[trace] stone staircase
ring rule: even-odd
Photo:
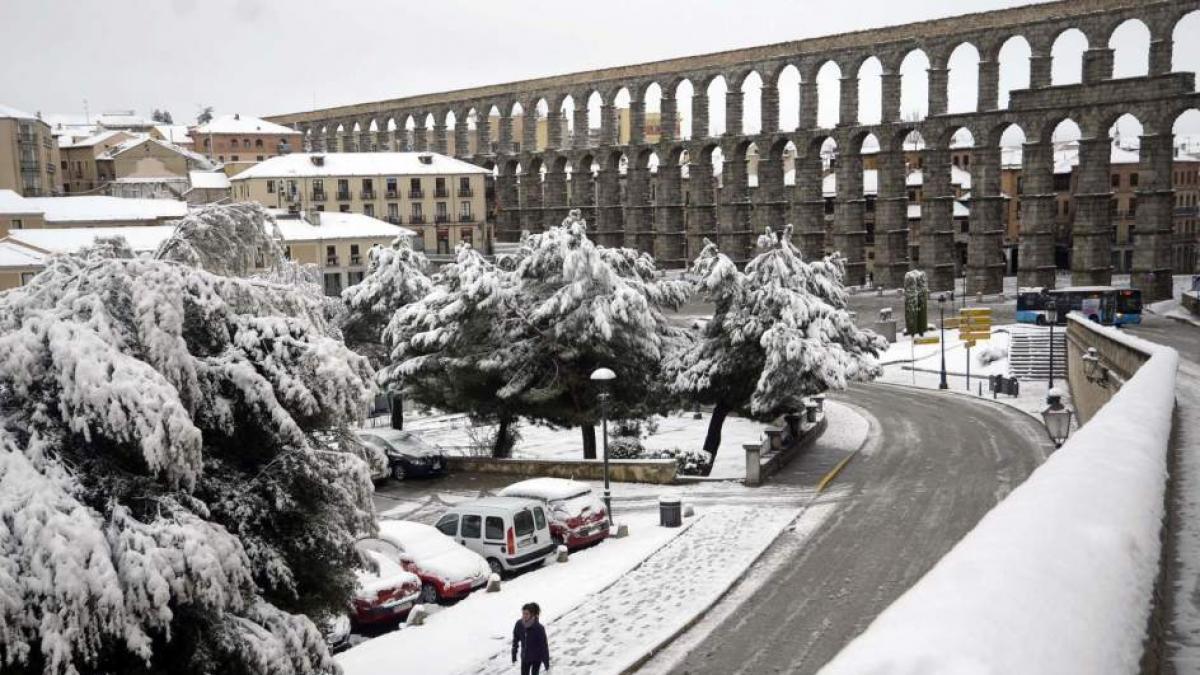
[[[1012,330],[1009,354],[1010,374],[1023,380],[1045,380],[1049,377],[1050,359],[1050,328],[1030,327],[1019,327]],[[1066,371],[1066,326],[1054,328],[1054,370],[1056,379],[1062,379]]]

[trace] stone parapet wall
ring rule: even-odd
[[[1099,325],[1073,314],[1069,319],[1067,334],[1067,376],[1072,401],[1080,425],[1085,424],[1116,394],[1122,384],[1130,379],[1150,359],[1150,353],[1129,343],[1114,339],[1110,333]],[[1095,348],[1099,357],[1100,367],[1109,371],[1106,379],[1099,382],[1090,379],[1085,375],[1083,357],[1089,348]]]
[[[450,471],[459,471],[506,474],[521,478],[534,477],[550,477],[583,480],[603,480],[604,474],[602,460],[565,460],[503,459],[449,456],[448,461]],[[609,460],[610,479],[617,482],[629,482],[659,484],[671,484],[675,482],[677,463],[670,459],[656,460]]]

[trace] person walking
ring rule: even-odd
[[[547,673],[550,669],[549,650],[544,626],[539,622],[540,608],[537,603],[531,602],[522,606],[522,618],[516,622],[513,631],[512,658],[513,663],[517,663],[518,649],[520,649],[522,675],[538,675],[543,665]]]

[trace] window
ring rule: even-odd
[[[459,184],[459,190],[460,194],[465,196],[471,193],[470,181],[469,177],[464,176],[460,177]]]
[[[250,139],[246,138],[247,139],[243,139],[243,145],[246,149],[251,147]]]
[[[233,148],[237,148],[239,147],[237,139],[232,139],[230,142],[230,147]]]
[[[370,203],[363,204],[363,211],[364,215],[371,217],[375,216],[374,204]]]
[[[478,515],[464,515],[462,519],[462,537],[465,538],[479,539],[481,537],[482,521],[482,517]]]
[[[440,519],[435,526],[442,533],[452,537],[457,535],[459,517],[455,514],[449,514]]]
[[[387,208],[387,216],[388,220],[394,222],[398,222],[399,218],[398,208],[398,204],[394,203],[388,203]]]
[[[342,289],[341,278],[341,274],[336,272],[324,274],[324,289],[326,295],[335,297],[340,295]]]
[[[290,260],[292,259],[292,253],[290,245],[289,245],[285,247],[285,257]]]
[[[460,232],[460,240],[464,243],[471,245],[473,244],[473,232],[471,228],[462,228]]]
[[[397,191],[397,178],[387,178],[385,183],[387,196],[390,198],[395,198]]]
[[[1115,188],[1119,188],[1121,183],[1120,174],[1113,173],[1111,177],[1111,186]]]
[[[963,166],[965,167],[969,167],[970,165],[970,159],[971,159],[970,155],[967,155],[963,157]]]
[[[461,201],[460,204],[460,220],[467,221],[471,220],[471,202],[467,201]]]
[[[514,515],[513,519],[515,532],[518,537],[532,534],[534,531],[534,522],[532,514],[527,510],[522,510]]]
[[[1130,175],[1129,179],[1129,183],[1131,187],[1137,187],[1139,183],[1139,173],[1135,172]]]
[[[419,219],[423,218],[423,212],[421,203],[413,203],[411,206],[411,211],[413,219]]]
[[[231,161],[234,162],[240,161],[239,160],[239,156],[237,155],[232,155],[231,157]]]
[[[275,180],[267,180],[266,183],[267,194],[275,194]]]
[[[537,529],[540,530],[546,528],[546,519],[542,507],[534,507],[533,513]]]
[[[373,194],[373,179],[362,179],[362,190],[364,195],[369,194]]]
[[[297,190],[297,185],[295,180],[289,179],[287,184],[288,194],[294,196]]]
[[[348,179],[338,179],[337,185],[338,199],[341,200],[348,200],[350,197],[349,184]]]
[[[350,212],[350,205],[348,204],[340,204],[339,207],[339,212],[343,213],[347,213]]]
[[[1137,211],[1137,197],[1132,197],[1129,201],[1129,210],[1128,212],[1129,216],[1135,216]]]
[[[439,222],[445,222],[448,217],[448,210],[446,202],[436,202],[435,207],[435,213],[436,217]]]
[[[330,266],[335,266],[338,264],[336,246],[332,245],[326,245],[326,264]]]
[[[264,156],[260,155],[259,155],[257,156],[256,157],[256,161],[260,162],[264,161]]]
[[[348,286],[353,286],[361,283],[366,273],[362,271],[352,271],[347,273],[348,280],[347,282]]]
[[[448,193],[447,189],[446,180],[444,177],[437,177],[435,180],[435,197],[442,198],[448,197]]]
[[[360,248],[358,244],[350,244],[350,265],[358,265],[361,263]]]
[[[410,178],[410,198],[419,198],[423,197],[420,179],[418,178]]]
[[[21,272],[20,282],[22,286],[26,285],[31,282],[34,277],[37,273],[29,272]]]
[[[255,142],[255,148],[263,148],[264,146],[263,141],[260,139],[256,139]]]
[[[502,518],[495,516],[487,516],[485,522],[485,539],[490,540],[502,541],[504,538],[504,528]]]
[[[11,222],[10,229],[23,229],[23,219],[12,219]]]

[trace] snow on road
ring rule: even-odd
[[[722,506],[698,515],[698,521],[687,531],[616,582],[573,611],[547,623],[553,673],[575,673],[591,675],[621,672],[635,663],[652,646],[668,638],[716,601],[737,579],[747,567],[799,513],[799,508],[766,508]],[[508,647],[467,672],[484,674],[512,672]]]

